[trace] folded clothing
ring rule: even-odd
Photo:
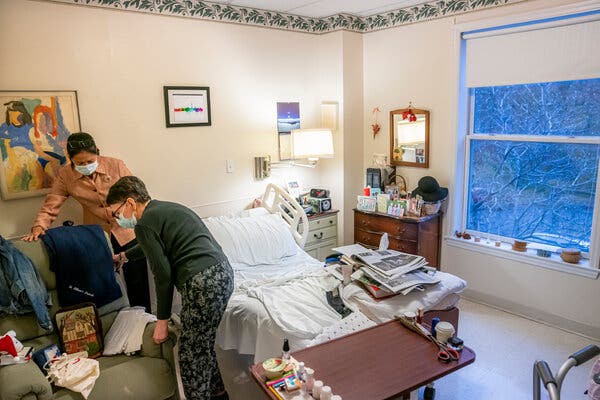
[[[114,355],[121,353],[131,354],[141,349],[144,331],[147,323],[157,321],[156,316],[145,312],[143,307],[131,307],[122,309],[117,316],[110,329],[105,337],[103,355],[107,356]]]

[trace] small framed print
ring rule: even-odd
[[[209,87],[179,86],[164,86],[163,88],[165,107],[166,127],[208,126],[211,125],[210,96]]]

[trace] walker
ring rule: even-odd
[[[571,368],[585,363],[600,354],[600,348],[595,345],[590,345],[573,354],[567,359],[559,369],[555,377],[547,362],[538,360],[534,363],[533,370],[533,400],[540,400],[540,380],[543,381],[544,386],[548,392],[551,400],[560,400],[560,393],[563,381],[566,375]]]

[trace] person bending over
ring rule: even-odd
[[[154,332],[154,341],[159,344],[168,338],[168,321],[170,317],[174,287],[180,292],[182,299],[181,321],[182,325],[179,353],[182,384],[187,399],[211,399],[228,400],[219,369],[214,348],[217,329],[233,290],[234,280],[233,271],[220,246],[196,213],[185,206],[175,203],[151,199],[143,182],[138,177],[128,176],[118,180],[109,190],[107,200],[120,226],[134,228],[138,242],[149,262],[155,280],[157,304],[157,322]],[[126,252],[127,257],[135,257],[135,252]]]

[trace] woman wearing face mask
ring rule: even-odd
[[[233,270],[221,248],[205,225],[195,212],[184,206],[176,203],[151,199],[143,182],[135,176],[127,176],[118,180],[110,189],[106,199],[117,221],[121,226],[134,227],[141,249],[148,259],[153,272],[157,299],[157,321],[154,331],[154,341],[159,344],[168,338],[168,319],[170,318],[174,288],[178,288],[182,301],[181,319],[182,329],[179,338],[179,360],[182,384],[187,400],[228,400],[214,349],[217,330],[234,286]],[[127,255],[134,259],[136,255],[128,251]]]
[[[123,252],[137,246],[133,229],[125,229],[116,223],[106,202],[106,197],[109,189],[120,177],[132,175],[123,161],[115,158],[100,156],[93,137],[87,133],[81,132],[72,134],[68,137],[66,149],[71,162],[60,168],[55,178],[50,192],[46,197],[45,201],[35,220],[30,234],[24,237],[24,241],[35,241],[47,230],[58,215],[62,206],[69,196],[75,198],[82,206],[84,212],[83,219],[84,224],[100,224],[105,231],[110,234],[116,260],[124,261]],[[132,306],[144,306],[149,312],[150,306],[146,260],[142,259],[129,262],[123,265],[125,281],[127,285],[129,301]]]

